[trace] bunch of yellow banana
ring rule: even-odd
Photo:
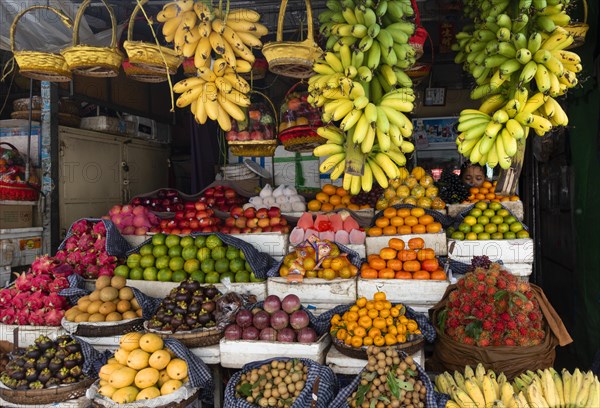
[[[518,396],[520,401],[524,401],[526,407],[596,407],[600,406],[600,382],[591,370],[583,374],[578,368],[572,374],[564,368],[560,374],[552,368],[534,371],[529,370],[513,380],[513,390]]]
[[[224,59],[220,58],[214,61],[213,71],[207,67],[198,68],[198,76],[187,78],[175,84],[173,88],[174,92],[181,94],[176,101],[177,107],[182,108],[189,106],[198,123],[203,124],[209,119],[216,120],[221,128],[225,131],[231,130],[231,120],[246,121],[246,113],[244,109],[250,105],[250,98],[246,95],[250,90],[250,85],[231,68]]]
[[[547,0],[536,0],[533,4],[534,9],[536,10],[534,20],[535,27],[540,30],[547,33],[551,33],[558,27],[563,27],[568,25],[571,20],[570,16],[566,13],[565,9],[568,2],[553,1],[551,5]]]

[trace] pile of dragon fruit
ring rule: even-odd
[[[117,265],[117,257],[109,255],[106,250],[106,229],[103,222],[89,222],[85,220],[80,220],[71,225],[71,231],[72,235],[66,240],[64,247],[56,253],[55,259],[66,262],[72,266],[75,273],[89,279],[95,279],[99,276],[112,276],[114,269]]]
[[[440,327],[451,338],[464,344],[476,345],[481,347],[494,346],[531,346],[540,344],[545,336],[542,314],[538,303],[528,282],[521,281],[498,264],[489,262],[489,259],[474,259],[474,264],[480,264],[457,281],[457,289],[450,293],[446,307],[441,313],[438,320]]]
[[[29,271],[19,275],[15,281],[13,287],[0,290],[0,322],[4,324],[59,326],[65,311],[69,306],[67,300],[57,293],[70,286],[67,277],[73,273],[72,267],[68,264],[44,255],[33,262]]]

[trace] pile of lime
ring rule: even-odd
[[[138,280],[172,282],[180,282],[190,278],[201,283],[238,282],[261,282],[254,274],[241,249],[230,246],[226,246],[218,236],[214,235],[192,237],[175,235],[157,234],[151,238],[151,242],[146,243],[139,249],[139,253],[135,253],[128,256],[126,263],[115,268],[114,274],[129,279]]]
[[[447,229],[447,233],[450,238],[458,240],[493,240],[524,239],[530,237],[528,232],[520,221],[498,202],[490,202],[478,201],[464,218],[461,224],[456,228],[451,227]]]

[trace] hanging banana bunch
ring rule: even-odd
[[[520,143],[524,143],[531,129],[540,137],[558,126],[567,126],[568,116],[556,99],[578,84],[577,74],[582,71],[581,58],[575,53],[566,49],[574,42],[573,36],[564,28],[571,20],[565,10],[568,0],[509,0],[486,2],[472,0],[465,2],[465,14],[476,17],[477,24],[468,31],[458,33],[453,48],[457,52],[455,62],[463,65],[465,70],[473,75],[476,85],[470,94],[472,99],[484,99],[479,110],[464,110],[459,117],[459,135],[457,142],[459,152],[474,162],[494,167],[499,164],[503,169],[509,168]]]

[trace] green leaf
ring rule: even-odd
[[[513,296],[516,296],[520,298],[525,302],[529,301],[528,300],[527,298],[523,293],[519,292],[513,292]]]
[[[413,377],[417,376],[417,372],[416,372],[413,370],[409,368],[408,367],[405,371],[405,373],[407,373],[412,377]]]
[[[377,375],[377,373],[375,372],[368,372],[370,373],[363,374],[363,379],[365,379],[370,382],[374,380]]]
[[[414,389],[413,385],[409,382],[408,382],[397,380],[398,386],[402,389],[406,391],[413,391]]]
[[[473,321],[467,325],[465,329],[465,333],[469,336],[475,339],[479,339],[480,335],[483,330],[481,321]]]
[[[438,327],[443,331],[445,330],[445,326],[448,314],[448,310],[449,309],[445,308],[438,314]]]
[[[239,389],[240,394],[244,396],[245,397],[251,396],[252,394],[252,388],[253,390],[252,384],[248,383],[245,383],[241,385]]]
[[[508,294],[509,293],[505,290],[498,290],[494,295],[494,300],[496,301],[500,300],[500,299]]]
[[[390,402],[390,400],[386,397],[382,395],[381,394],[378,398],[379,401],[382,401],[389,404]]]
[[[369,391],[370,387],[370,384],[360,384],[357,390],[356,397],[357,406],[361,406],[363,404],[365,395]]]
[[[372,398],[370,401],[370,408],[375,408],[377,403],[377,399]]]
[[[397,380],[392,373],[392,371],[391,371],[389,372],[388,372],[386,380],[388,385],[390,389],[391,394],[398,399],[400,399],[400,390],[396,380]]]

